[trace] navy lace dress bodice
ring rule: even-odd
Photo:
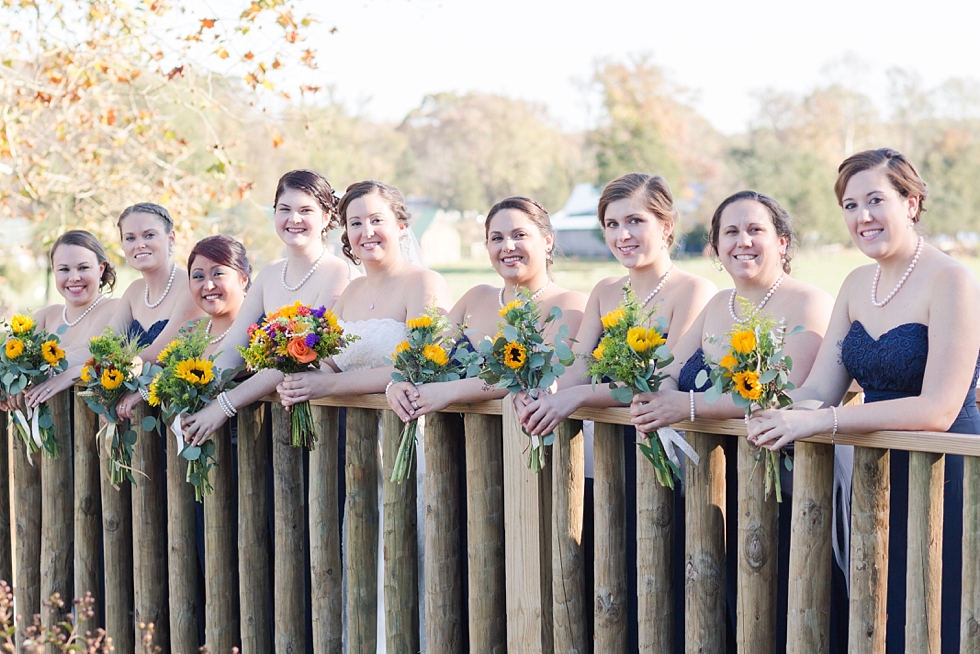
[[[129,337],[138,339],[139,344],[143,347],[150,345],[161,333],[168,323],[168,319],[163,319],[154,323],[147,329],[143,327],[139,321],[134,319],[128,330]]]
[[[704,353],[702,348],[698,348],[694,354],[688,359],[682,367],[678,375],[678,387],[680,391],[685,392],[692,390],[696,392],[705,392],[711,385],[710,380],[706,380],[702,386],[697,386],[696,379],[699,373],[703,370],[707,373],[711,373],[711,369],[704,360]]]

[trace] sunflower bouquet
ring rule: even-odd
[[[334,313],[324,307],[312,308],[298,302],[282,307],[268,316],[260,323],[255,323],[248,328],[249,342],[247,347],[238,347],[250,372],[265,369],[276,369],[286,374],[303,372],[315,369],[319,361],[336,354],[349,343],[357,339],[357,335],[345,335]],[[315,448],[316,435],[309,401],[295,404],[291,409],[291,444],[296,447],[305,446],[311,450]]]
[[[546,391],[575,359],[566,341],[569,335],[568,325],[561,325],[553,343],[546,343],[543,334],[548,325],[562,317],[561,308],[553,307],[547,317],[542,320],[538,305],[531,299],[529,290],[520,288],[516,299],[499,310],[504,322],[497,326],[501,329],[494,337],[478,342],[477,349],[484,361],[482,370],[478,376],[490,385],[506,389],[515,394],[522,391],[536,399],[542,390]],[[541,437],[530,435],[522,426],[522,431],[531,438],[527,466],[536,474],[545,466],[544,448],[554,442],[554,433]]]
[[[594,386],[607,380],[613,399],[628,405],[636,392],[656,392],[667,375],[661,371],[673,361],[673,357],[666,345],[667,319],[660,315],[649,328],[654,310],[642,311],[630,286],[624,286],[624,303],[602,317],[603,333],[598,346],[593,350],[588,371]],[[659,485],[673,489],[675,479],[680,480],[679,460],[674,448],[678,447],[697,465],[700,459],[693,448],[672,428],[666,427],[646,436],[636,444],[654,467]]]
[[[730,394],[735,405],[744,409],[747,418],[754,406],[763,409],[781,408],[791,405],[792,401],[787,392],[795,387],[788,379],[794,362],[784,352],[785,339],[804,330],[800,325],[787,334],[785,321],[776,321],[771,314],[760,315],[751,303],[739,297],[744,312],[751,314],[748,320],[734,327],[727,335],[727,353],[718,361],[710,361],[711,373],[701,370],[695,382],[700,387],[710,378],[711,386],[705,393],[706,400],[713,403],[724,394]],[[774,489],[778,503],[782,501],[779,471],[781,451],[762,450],[756,457],[757,465],[765,458],[765,489],[767,498]],[[792,459],[786,455],[782,461],[788,471],[792,469]]]
[[[39,329],[30,315],[19,314],[13,316],[9,324],[3,323],[8,332],[3,351],[0,355],[0,384],[5,395],[12,396],[22,392],[32,385],[42,382],[51,376],[66,369],[65,353],[59,346],[60,340],[58,336]],[[14,412],[16,428],[31,454],[42,448],[48,456],[57,457],[59,448],[54,428],[50,407],[43,402],[36,408],[25,407]]]
[[[184,441],[180,422],[181,416],[198,412],[211,402],[220,391],[227,389],[238,369],[232,368],[215,375],[214,363],[215,355],[205,358],[204,353],[210,343],[207,321],[201,320],[196,325],[181,328],[177,338],[166,346],[157,357],[162,367],[148,387],[148,404],[153,407],[160,406],[164,420],[172,425],[172,430],[177,438],[178,453],[188,461],[186,480],[194,486],[196,500],[201,503],[204,495],[210,495],[213,489],[209,481],[209,473],[214,464],[215,444],[210,438],[198,446],[187,446]]]
[[[133,363],[142,348],[137,340],[126,335],[115,334],[109,326],[102,334],[91,339],[89,345],[90,358],[84,364],[79,377],[83,390],[78,393],[93,412],[106,420],[96,436],[100,446],[100,454],[110,483],[118,488],[119,484],[127,480],[135,484],[132,465],[132,456],[137,437],[136,432],[128,422],[123,432],[118,429],[119,418],[116,412],[116,405],[123,395],[137,391],[151,382],[156,369],[147,362],[141,367]],[[143,429],[148,432],[155,427],[156,421],[154,417],[146,416],[141,423]]]

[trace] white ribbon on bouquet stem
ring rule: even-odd
[[[19,409],[15,410],[15,417],[21,424],[23,429],[28,433],[38,449],[41,449],[42,443],[40,433],[39,421],[40,407],[32,408],[26,405],[23,410]],[[28,459],[33,464],[29,456]]]
[[[656,434],[660,441],[666,456],[673,464],[679,467],[680,463],[679,459],[675,450],[675,446],[683,452],[695,465],[699,465],[700,457],[690,444],[675,430],[668,426],[657,429]]]

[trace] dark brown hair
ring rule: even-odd
[[[893,188],[904,198],[918,197],[917,213],[912,217],[913,224],[918,222],[922,212],[926,211],[924,204],[928,196],[927,186],[909,160],[896,150],[889,148],[881,148],[874,150],[868,150],[850,156],[840,164],[834,188],[838,203],[842,206],[842,201],[848,182],[857,173],[882,167]]]
[[[326,221],[323,233],[324,239],[329,230],[336,228],[341,224],[338,218],[337,200],[332,187],[323,175],[310,169],[297,169],[286,173],[279,179],[274,200],[274,211],[281,196],[287,189],[304,192],[313,197],[324,213]]]
[[[99,292],[104,291],[107,287],[110,294],[114,288],[116,277],[115,268],[108,260],[101,244],[90,232],[83,230],[69,230],[60,236],[51,247],[49,258],[53,267],[53,257],[56,250],[60,245],[73,245],[82,247],[94,253],[99,264],[103,264],[104,268],[100,280]]]
[[[147,202],[142,202],[130,206],[123,210],[118,219],[117,224],[121,235],[121,226],[124,219],[130,215],[136,213],[144,213],[156,216],[163,222],[165,229],[165,233],[170,234],[174,229],[174,222],[167,209],[158,204]]]
[[[750,190],[745,190],[734,194],[723,200],[714,213],[711,220],[709,240],[712,249],[716,256],[719,256],[718,248],[721,216],[725,208],[736,202],[746,200],[755,201],[767,209],[778,236],[786,239],[787,246],[782,267],[785,273],[791,273],[791,248],[794,244],[795,236],[790,215],[776,200],[769,196]]]
[[[236,239],[223,235],[213,235],[200,240],[193,248],[188,258],[187,267],[189,273],[193,263],[198,256],[202,256],[220,265],[232,268],[247,279],[246,290],[250,287],[252,269],[244,246]]]
[[[523,196],[511,196],[494,204],[488,213],[485,222],[485,237],[488,242],[491,221],[496,214],[504,210],[515,210],[525,214],[528,218],[539,230],[542,236],[546,237],[554,233],[549,214],[540,203],[534,200]],[[553,252],[556,245],[552,244],[552,250],[547,252],[546,263],[550,278],[550,266],[554,259]]]
[[[601,226],[605,226],[605,213],[610,203],[620,200],[641,197],[644,204],[644,209],[661,221],[673,226],[677,218],[677,213],[673,206],[673,200],[671,192],[665,179],[658,175],[650,175],[639,173],[628,173],[608,183],[603,190],[598,205],[598,216]],[[674,240],[673,229],[667,239],[667,246],[673,245]]]
[[[352,184],[347,188],[339,203],[338,211],[341,223],[345,228],[341,238],[343,245],[342,249],[345,256],[356,264],[360,263],[359,259],[353,254],[346,230],[347,220],[347,211],[351,202],[358,198],[372,194],[376,194],[385,200],[398,222],[409,225],[411,216],[406,207],[404,199],[401,193],[396,187],[373,180],[367,180]]]

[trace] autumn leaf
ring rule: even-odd
[[[301,62],[308,67],[312,69],[316,69],[317,65],[315,61],[314,62],[316,50],[306,49],[303,54],[301,58]]]
[[[201,29],[210,29],[214,28],[217,19],[210,18],[208,19],[201,19],[200,21],[201,25]]]
[[[278,148],[284,143],[284,139],[282,135],[278,132],[274,131],[273,134],[272,144],[274,148]]]
[[[222,59],[227,59],[230,55],[225,47],[221,46],[214,52]]]
[[[167,75],[167,80],[171,80],[178,76],[183,74],[184,65],[173,68]]]

